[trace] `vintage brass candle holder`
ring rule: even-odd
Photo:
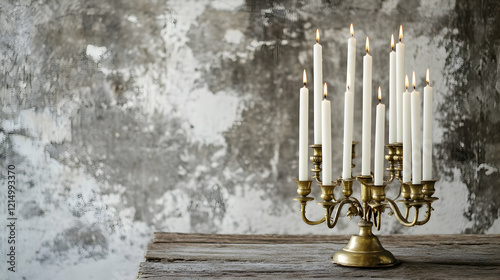
[[[349,205],[347,212],[349,219],[357,215],[362,219],[358,224],[360,231],[358,235],[352,236],[347,246],[333,255],[331,261],[339,265],[357,267],[388,267],[399,263],[392,253],[384,249],[379,240],[372,232],[372,227],[380,229],[382,213],[388,210],[388,215],[394,215],[401,224],[408,227],[423,225],[429,221],[433,209],[430,204],[439,198],[433,197],[435,191],[434,186],[437,179],[424,181],[420,184],[413,184],[409,182],[402,182],[401,174],[403,165],[402,147],[401,143],[387,145],[388,153],[385,157],[389,164],[387,172],[390,177],[381,185],[374,185],[372,176],[357,176],[353,178],[338,179],[330,185],[323,185],[320,178],[322,158],[321,145],[311,145],[314,154],[309,158],[314,165],[312,180],[316,181],[321,189],[321,197],[322,201],[317,203],[325,208],[325,215],[317,220],[309,220],[306,216],[306,204],[315,198],[310,197],[312,181],[303,181],[295,180],[298,184],[297,192],[301,196],[293,199],[300,202],[302,218],[307,225],[317,225],[325,222],[329,228],[335,227],[344,206]],[[399,181],[401,199],[396,201],[386,197],[385,192],[387,186],[395,181]],[[361,191],[360,198],[361,202],[352,196],[352,187],[355,180],[360,182]],[[342,186],[341,198],[336,199],[334,189],[338,186]],[[353,160],[355,156],[355,146],[358,142],[353,142],[352,155]],[[422,220],[420,213],[423,206],[425,210],[425,214]],[[412,218],[409,217],[412,208],[414,209]],[[396,202],[400,203],[403,214]]]

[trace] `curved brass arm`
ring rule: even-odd
[[[416,223],[416,225],[423,225],[427,223],[430,219],[431,215],[431,211],[434,209],[431,207],[431,203],[426,203],[427,205],[426,218],[422,221]]]
[[[315,221],[312,221],[307,218],[306,215],[305,206],[306,208],[306,202],[302,202],[301,200],[301,210],[302,218],[305,223],[309,225],[317,225],[323,223],[326,219],[326,215],[319,220]]]
[[[386,198],[385,202],[386,201],[387,201],[391,209],[393,210],[394,214],[399,222],[404,226],[409,227],[411,227],[417,224],[419,213],[419,207],[414,207],[415,209],[415,216],[413,221],[411,222],[410,222],[404,217],[402,215],[397,205],[393,200]]]
[[[334,205],[328,209],[327,214],[327,226],[330,228],[334,228],[336,225],[342,209],[345,204],[350,204],[358,209],[358,215],[362,217],[363,213],[362,208],[360,212],[359,210],[361,206],[356,198],[345,198],[340,201],[340,202],[335,213],[334,217],[332,217],[332,213],[335,206],[336,205]]]
[[[347,200],[342,200],[338,206],[338,207],[335,213],[335,217],[333,219],[333,224],[332,221],[332,213],[333,207],[329,208],[328,211],[327,216],[330,218],[328,219],[327,220],[327,226],[330,228],[336,227],[335,226],[338,221],[339,215],[340,217],[340,212],[344,204],[351,202],[350,201],[346,199]]]
[[[392,183],[395,178],[395,174],[394,171],[395,173],[394,169],[390,171],[390,178],[387,182],[387,184],[388,184]]]
[[[406,209],[405,214],[405,219],[408,219],[410,210],[410,208],[406,203],[405,205]]]

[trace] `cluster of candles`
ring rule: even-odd
[[[391,36],[389,100],[389,144],[403,143],[403,182],[411,182],[415,184],[420,184],[422,180],[432,180],[432,108],[433,90],[429,83],[429,69],[427,69],[426,78],[427,85],[424,89],[423,120],[423,142],[421,135],[420,125],[421,119],[421,109],[420,94],[416,89],[415,73],[413,70],[413,92],[408,92],[409,83],[407,74],[405,77],[405,46],[402,42],[403,30],[400,25],[399,40],[394,51],[394,35]],[[322,47],[319,43],[319,30],[316,30],[316,43],[313,48],[314,56],[314,144],[322,144],[322,185],[332,185],[331,115],[331,108],[330,101],[326,99],[327,95],[327,83],[323,85],[322,60]],[[356,46],[353,27],[351,23],[350,30],[351,36],[348,40],[347,71],[347,77],[344,108],[343,168],[342,178],[351,179],[351,164],[353,124]],[[371,146],[372,74],[372,58],[369,52],[369,40],[367,36],[366,41],[366,54],[363,59],[363,104],[362,127],[362,166],[361,175],[370,176]],[[299,181],[309,180],[308,175],[308,106],[309,92],[307,88],[307,77],[304,69],[303,76],[304,87],[300,91],[299,152]],[[385,106],[381,101],[381,87],[377,90],[379,103],[376,107],[374,175],[374,185],[383,185],[384,165],[385,119]],[[422,162],[422,141],[423,143],[423,165]]]

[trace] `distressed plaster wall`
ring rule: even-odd
[[[1,163],[0,221],[6,221],[6,171],[8,165],[15,165],[17,173],[17,273],[7,273],[6,262],[0,262],[1,275],[11,279],[133,279],[153,231],[199,232],[212,233],[353,234],[357,223],[342,217],[336,229],[329,230],[324,226],[311,227],[302,223],[295,197],[298,150],[298,95],[303,67],[312,76],[312,50],[316,28],[321,29],[324,61],[324,80],[328,82],[332,103],[333,151],[341,151],[343,100],[349,22],[354,22],[357,41],[356,106],[354,139],[361,139],[361,119],[362,59],[365,37],[370,36],[374,73],[373,87],[381,85],[387,97],[389,39],[402,23],[405,29],[406,71],[416,70],[420,89],[424,83],[425,68],[430,68],[435,95],[434,104],[435,174],[441,179],[437,185],[438,201],[431,221],[426,226],[408,229],[385,216],[380,234],[467,233],[500,233],[498,180],[500,131],[499,121],[500,63],[500,3],[496,1],[128,1],[2,1],[0,5]],[[341,152],[334,154],[334,174],[341,174]],[[315,206],[307,213],[318,217],[324,214]],[[2,229],[2,257],[6,253],[5,233]]]

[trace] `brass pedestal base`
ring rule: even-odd
[[[362,221],[357,225],[360,227],[360,234],[352,236],[346,247],[334,254],[331,260],[333,263],[344,266],[357,267],[388,267],[396,265],[398,262],[395,258],[392,253],[383,248],[378,238],[374,235],[372,233],[371,229],[373,225],[372,222]]]

